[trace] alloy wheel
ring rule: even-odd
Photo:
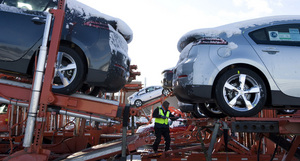
[[[77,72],[77,66],[75,60],[68,54],[64,52],[58,52],[56,65],[55,68],[55,72],[53,86],[52,88],[56,89],[65,87],[72,83],[74,80],[76,76]]]

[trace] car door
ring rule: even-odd
[[[158,97],[162,95],[162,87],[156,86],[153,92],[153,97],[156,97],[154,98]]]
[[[271,26],[261,29],[254,31],[249,34],[253,42],[251,43],[253,47],[265,65],[267,69],[273,78],[279,89],[285,94],[289,96],[300,97],[300,62],[299,64],[300,56],[300,24],[286,24],[282,25]]]
[[[41,8],[35,7],[43,2],[47,4],[49,0],[46,1],[44,0],[38,2],[33,0],[29,1],[25,0],[3,0],[3,1],[0,7],[0,52],[0,61],[16,61],[22,57],[31,50],[32,47],[42,38],[44,29],[45,13],[38,10]]]
[[[147,100],[151,100],[151,99],[155,98],[155,97],[154,93],[155,95],[154,90],[156,89],[152,86],[147,88],[146,87],[146,91],[147,95],[146,93],[147,97]]]
[[[145,101],[147,98],[145,89],[143,89],[139,91],[136,98],[135,99],[135,100],[139,99],[143,101]]]

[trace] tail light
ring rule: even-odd
[[[108,25],[100,22],[92,21],[88,21],[84,23],[84,26],[88,26],[96,28],[108,29],[107,30],[109,29]]]
[[[125,72],[126,70],[126,68],[121,65],[117,64],[114,64],[114,66],[118,67],[124,70]]]
[[[178,76],[178,78],[186,78],[188,76],[186,75],[182,75]]]

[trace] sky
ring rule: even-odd
[[[287,15],[300,15],[300,0],[77,0],[96,9],[105,14],[121,19],[129,25],[133,32],[133,40],[128,46],[128,52],[132,65],[137,65],[137,71],[141,72],[141,76],[137,76],[137,81],[141,81],[146,86],[157,85],[161,85],[162,76],[161,72],[166,69],[176,66],[180,54],[177,48],[177,43],[181,36],[192,30],[204,28],[209,28],[240,21],[268,16]]]

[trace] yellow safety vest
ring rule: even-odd
[[[168,120],[170,112],[171,111],[167,111],[166,115],[164,115],[163,111],[161,107],[157,107],[159,108],[159,113],[161,116],[166,116],[166,119],[160,118],[155,118],[155,123],[164,124],[168,125]]]

